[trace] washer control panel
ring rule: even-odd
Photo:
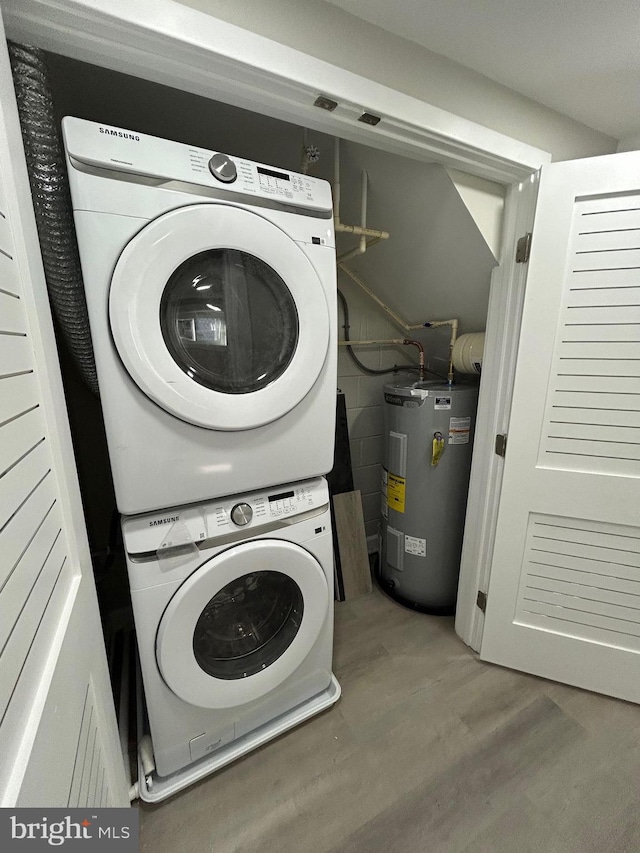
[[[290,523],[297,516],[325,506],[329,503],[328,486],[323,476],[268,490],[262,490],[212,502],[181,507],[159,512],[123,517],[122,526],[125,547],[129,555],[163,551],[168,548],[193,544],[235,533],[241,529],[247,531],[267,525],[275,526],[279,523]]]
[[[224,504],[216,507],[214,513],[216,527],[220,530],[228,525],[229,518],[234,526],[248,526],[254,519],[258,525],[300,514],[323,504],[326,500],[321,500],[316,485],[318,481],[314,480],[306,483],[296,484],[271,492],[255,493],[234,504],[229,510]]]
[[[72,117],[65,117],[63,121],[63,134],[67,153],[72,167],[76,162],[95,167],[168,181],[178,181],[205,186],[215,190],[218,195],[228,192],[232,201],[244,200],[239,196],[256,197],[294,207],[317,212],[321,218],[333,219],[333,206],[330,183],[311,176],[292,172],[241,158],[120,128],[100,124]]]

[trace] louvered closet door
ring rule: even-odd
[[[549,165],[543,169],[535,223],[503,483],[481,654],[484,659],[640,703],[640,152]]]
[[[118,738],[96,597],[81,508],[56,351],[33,216],[4,34],[0,19],[0,806],[75,806],[128,805],[128,793]]]

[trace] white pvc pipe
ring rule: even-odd
[[[335,221],[334,225],[336,232],[351,233],[360,236],[376,237],[379,239],[389,239],[389,232],[374,229],[364,228],[361,226],[343,224],[339,221]]]
[[[343,271],[375,302],[388,314],[399,327],[408,332],[412,327],[408,325],[372,291],[358,275],[339,261],[337,266]]]
[[[338,258],[338,267],[344,272],[374,301],[387,313],[399,327],[406,331],[416,330],[426,328],[434,328],[446,325],[452,326],[451,349],[457,337],[459,319],[452,319],[437,321],[427,321],[417,324],[409,324],[405,321],[387,305],[371,290],[361,277],[348,267],[344,266],[344,261],[348,258],[344,255]]]
[[[368,177],[367,173],[364,169],[362,172],[361,203],[361,220],[360,224],[362,228],[366,230],[367,224],[367,212],[368,190]],[[367,245],[366,235],[362,234],[360,238],[359,251],[362,254],[366,253]]]
[[[366,237],[375,238],[376,242],[380,240],[389,238],[389,232],[366,228],[368,194],[367,190],[368,182],[367,172],[362,172],[361,226],[343,224],[340,220],[340,173],[339,150],[339,140],[336,136],[334,143],[334,165],[333,198],[334,227],[336,232],[351,233],[361,238],[357,254],[362,254],[370,244],[366,242]],[[354,256],[350,252],[349,257]]]
[[[362,254],[360,246],[342,254],[337,257],[337,262],[338,266],[354,257]],[[381,237],[376,237],[367,240],[363,237],[366,241],[366,248],[368,249],[380,241]]]

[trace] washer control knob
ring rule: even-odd
[[[216,153],[210,159],[208,165],[211,174],[218,180],[225,183],[230,183],[236,180],[237,176],[237,170],[234,162],[226,155],[222,153]]]
[[[239,503],[234,506],[231,511],[231,518],[234,524],[238,526],[245,526],[251,522],[253,515],[252,507],[247,503]]]

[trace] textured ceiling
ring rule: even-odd
[[[362,19],[447,57],[591,127],[619,139],[640,134],[640,0],[536,0],[394,0],[326,0],[334,5]]]

